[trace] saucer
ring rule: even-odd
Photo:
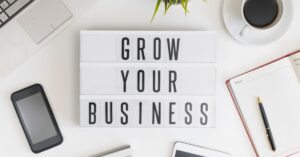
[[[243,44],[250,45],[264,45],[273,42],[281,37],[286,32],[290,25],[292,21],[293,13],[293,5],[291,0],[286,0],[285,3],[284,8],[284,12],[281,21],[278,23],[273,27],[269,29],[263,30],[259,30],[251,28],[250,28],[245,32],[243,36],[240,35],[241,30],[243,29],[246,23],[244,21],[241,12],[241,7],[243,0],[224,0],[223,5],[223,15],[224,23],[228,31],[231,35],[234,38],[239,42]]]

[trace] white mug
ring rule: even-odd
[[[239,35],[243,37],[245,34],[249,29],[264,30],[269,29],[273,27],[279,23],[282,19],[283,15],[285,11],[285,0],[276,0],[278,7],[278,13],[276,19],[269,25],[265,27],[256,27],[251,25],[246,19],[244,13],[244,8],[245,4],[247,1],[248,0],[243,0],[241,8],[241,13],[243,20],[245,24],[242,28],[239,33]]]

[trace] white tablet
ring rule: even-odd
[[[178,142],[177,142],[174,147],[174,148],[173,152],[172,157],[231,157],[231,155],[227,153],[215,150],[202,147],[194,145]]]

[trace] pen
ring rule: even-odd
[[[124,145],[126,146],[119,147],[102,153],[100,153],[89,157],[99,157],[110,156],[110,154],[116,153],[122,151],[130,149],[130,145]],[[127,155],[125,156],[127,157],[131,157],[131,154],[130,156],[129,151],[125,152],[122,152],[124,153],[120,156],[124,155],[123,156]]]
[[[267,116],[266,114],[262,103],[260,97],[257,98],[257,99],[260,110],[264,123],[266,130],[267,136],[270,143],[271,147],[273,151],[276,151],[276,148],[274,140],[270,126],[268,121]]]

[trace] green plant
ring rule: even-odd
[[[162,2],[163,1],[164,3],[164,14],[168,13],[167,12],[173,4],[178,4],[179,4],[179,2],[184,10],[185,14],[189,13],[188,12],[188,4],[189,0],[180,0],[180,3],[179,0],[158,0],[157,1],[154,12],[152,17],[151,22],[153,21],[157,13]]]

